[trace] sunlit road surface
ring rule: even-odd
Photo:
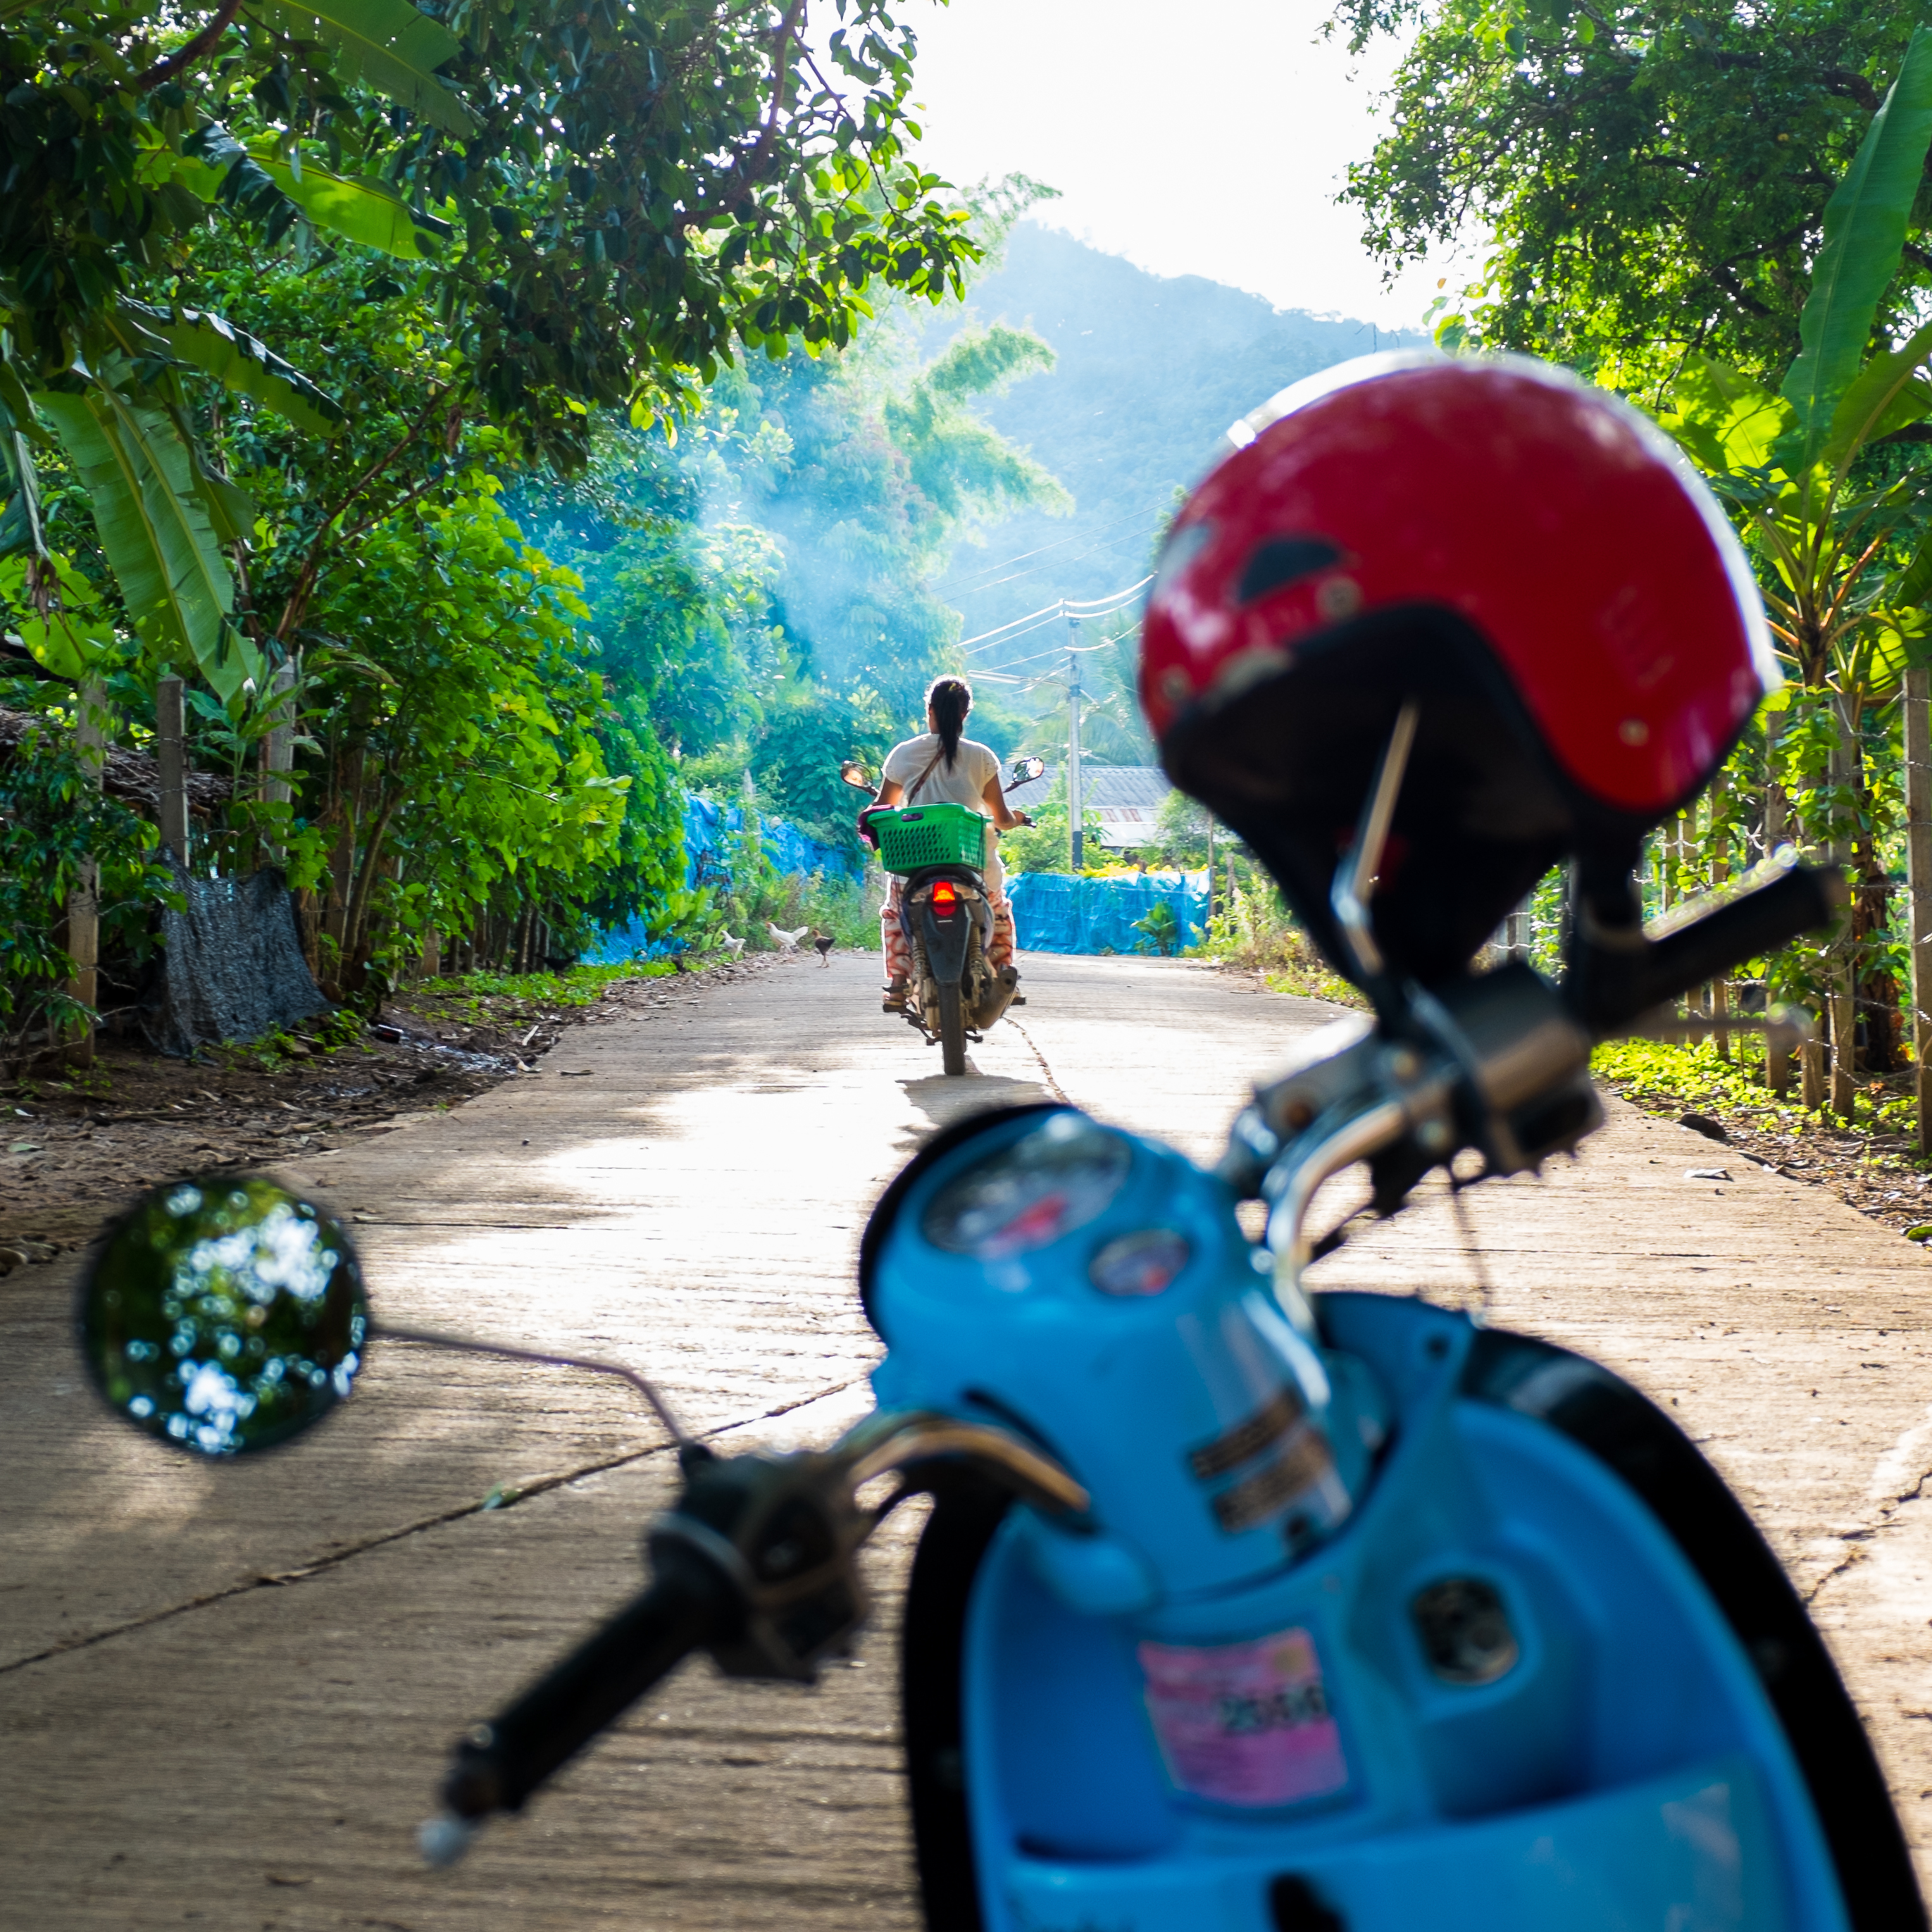
[[[0,1926],[455,1928],[916,1926],[896,1732],[893,1623],[914,1514],[874,1548],[878,1612],[856,1664],[832,1667],[817,1688],[726,1683],[696,1663],[451,1872],[424,1871],[412,1850],[452,1741],[640,1584],[639,1532],[669,1496],[672,1471],[658,1430],[622,1385],[579,1372],[379,1347],[355,1401],[308,1441],[254,1463],[190,1465],[95,1412],[68,1340],[72,1268],[28,1268],[0,1286]],[[1030,1002],[949,1082],[911,1030],[878,1014],[874,960],[848,955],[693,995],[693,1003],[567,1037],[539,1071],[448,1114],[286,1172],[356,1220],[379,1312],[400,1322],[620,1358],[657,1375],[690,1423],[736,1444],[827,1440],[865,1407],[864,1376],[879,1352],[857,1307],[852,1264],[866,1210],[921,1140],[965,1108],[1059,1096],[1211,1157],[1249,1079],[1330,1010],[1180,964],[1035,957],[1024,962]],[[1820,1616],[1868,1718],[1917,1842],[1932,1825],[1932,1370],[1925,1258],[1816,1190],[1771,1177],[1682,1130],[1618,1110],[1582,1162],[1472,1197],[1496,1321],[1586,1349],[1669,1406],[1743,1494]],[[1322,1265],[1324,1282],[1469,1298],[1478,1276],[1442,1196],[1430,1191]]]

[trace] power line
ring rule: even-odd
[[[1108,594],[1100,598],[1083,602],[1066,601],[1064,606],[1068,610],[1083,616],[1096,617],[1110,614],[1154,580],[1152,572],[1124,590]],[[1102,604],[1108,607],[1105,610],[1099,608]]]
[[[1059,571],[1122,543],[1138,541],[1153,534],[1157,525],[1144,530],[1136,530],[1093,544],[1072,559],[1059,560],[1051,566],[1037,566],[972,586],[963,596],[976,596],[1008,583],[1023,580],[1034,575],[1044,574],[1048,568]]]
[[[1063,539],[966,574],[964,578],[950,578],[928,588],[932,595],[965,585],[976,589],[991,586],[971,586],[971,580],[1047,554],[1071,543],[1088,540],[1118,524],[1148,514],[1146,509],[1127,512],[1098,526],[1094,531],[1076,532]]]
[[[1040,627],[1036,620],[1057,619],[1071,615],[1085,621],[1096,621],[1114,614],[1154,580],[1151,573],[1135,584],[1094,600],[1078,601],[1062,599],[961,642],[962,650],[987,647],[997,640],[1008,640],[1028,629]]]
[[[1057,605],[1042,612],[1030,614],[1034,621],[1016,620],[1016,628],[1011,626],[1005,634],[982,634],[992,639],[992,642],[980,643],[966,650],[968,656],[1014,643],[1033,632],[1064,621],[1064,612]]]

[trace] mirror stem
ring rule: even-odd
[[[378,1338],[460,1352],[474,1353],[600,1373],[624,1379],[641,1394],[681,1452],[698,1446],[680,1423],[654,1384],[641,1374],[622,1364],[596,1359],[479,1341],[440,1331],[406,1328],[386,1322],[370,1322],[370,1333]]]

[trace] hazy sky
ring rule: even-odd
[[[1352,62],[1342,42],[1318,40],[1324,0],[1196,0],[1187,8],[1131,0],[908,0],[902,14],[921,36],[914,97],[925,104],[926,164],[962,184],[1017,170],[1062,190],[1039,217],[1161,274],[1197,274],[1260,293],[1280,307],[1338,312],[1393,327],[1417,327],[1448,262],[1406,272],[1391,290],[1359,244],[1360,216],[1333,203],[1349,162],[1366,158],[1376,136],[1372,104],[1395,64],[1389,43]]]

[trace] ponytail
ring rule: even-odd
[[[963,678],[948,676],[936,679],[926,692],[926,701],[941,742],[946,767],[952,770],[963,726],[973,702],[970,687]]]

